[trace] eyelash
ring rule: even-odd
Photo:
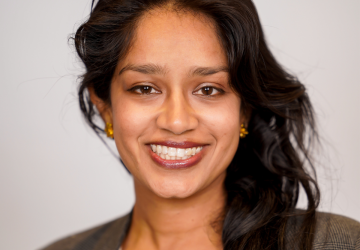
[[[198,95],[202,95],[208,97],[212,97],[226,93],[225,92],[225,91],[219,88],[218,88],[211,86],[206,86],[202,87],[196,91],[195,90],[194,94],[200,92],[200,91],[203,93],[201,94],[196,94]],[[211,93],[208,95],[204,94],[204,92],[201,91],[209,91],[211,90]],[[211,95],[213,91],[217,91],[217,93],[214,93],[216,94]],[[206,90],[206,89],[210,89],[210,90]]]
[[[153,94],[160,93],[162,92],[158,91],[154,88],[150,86],[146,85],[142,85],[140,86],[136,86],[128,90],[131,92],[141,95],[148,95]],[[151,90],[150,93],[142,93],[141,89],[142,90],[146,89],[144,88],[149,88]],[[154,91],[156,93],[151,93]]]
[[[211,86],[204,86],[197,90],[198,91],[193,92],[193,94],[198,95],[202,95],[208,97],[214,97],[214,96],[223,94],[225,91],[219,88],[218,88]],[[147,85],[144,85],[140,86],[136,86],[128,90],[131,92],[141,95],[147,95],[161,93],[161,92],[157,90],[153,87]],[[145,89],[150,90],[150,92],[148,93],[144,93],[141,91]],[[204,91],[210,91],[210,94],[204,94],[203,90]],[[216,91],[216,93],[212,95],[213,91]],[[197,93],[199,92],[202,92],[202,94]]]

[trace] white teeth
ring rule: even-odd
[[[196,153],[196,147],[194,147],[190,150],[192,151],[192,155],[195,155]]]
[[[162,153],[162,146],[161,145],[157,145],[156,149],[157,153]]]
[[[196,149],[196,153],[199,153],[201,151],[202,147],[197,147]]]
[[[177,157],[182,157],[180,158],[184,157],[185,153],[185,149],[181,148],[178,148],[177,151]]]
[[[200,152],[203,148],[204,147],[197,147],[189,148],[183,149],[185,148],[178,148],[170,147],[159,145],[151,144],[150,146],[152,151],[158,155],[163,159],[170,160],[184,160],[189,158]]]
[[[168,152],[168,147],[166,146],[162,146],[162,152],[163,154],[167,154]]]
[[[191,148],[187,148],[186,150],[185,148],[185,154],[186,156],[190,156],[192,153],[192,149]]]
[[[169,147],[168,150],[168,155],[172,157],[172,156],[176,156],[176,148]]]

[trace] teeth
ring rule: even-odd
[[[150,146],[152,151],[158,155],[163,159],[170,160],[184,160],[189,158],[200,152],[203,148],[204,147],[197,147],[189,148],[183,149],[185,148],[178,148],[170,147],[159,145],[151,144]]]
[[[179,148],[177,150],[177,157],[181,157],[180,158],[184,157],[185,153],[185,149]]]
[[[163,154],[167,154],[168,152],[168,147],[164,146],[162,146],[162,152]]]
[[[176,148],[169,147],[168,150],[168,155],[172,157],[172,156],[176,156]]]
[[[162,146],[161,145],[157,145],[156,148],[156,152],[158,153],[162,153]]]
[[[196,153],[196,147],[194,147],[190,150],[192,150],[192,155],[195,155]]]
[[[185,155],[188,156],[192,155],[192,149],[191,148],[187,148],[186,150],[185,148]]]

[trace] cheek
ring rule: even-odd
[[[240,100],[235,96],[232,98],[224,100],[221,104],[208,110],[204,109],[201,116],[203,121],[204,127],[208,132],[213,137],[215,142],[215,146],[213,149],[211,160],[212,166],[220,171],[225,170],[232,160],[236,152],[238,145],[239,141],[240,123]]]
[[[200,111],[201,117],[203,121],[207,128],[219,142],[221,141],[225,141],[225,138],[232,137],[239,133],[240,125],[240,100],[234,96],[233,98],[224,100],[221,104],[210,108],[204,108]]]
[[[121,138],[137,137],[141,135],[142,131],[146,129],[150,119],[149,112],[130,102],[126,100],[126,97],[121,99],[121,96],[117,102],[113,102],[113,109],[112,107],[113,115],[114,129],[114,133],[121,135]]]
[[[149,113],[128,101],[125,96],[124,98],[119,97],[117,101],[113,101],[112,106],[114,129],[114,137],[117,148],[120,155],[122,159],[126,165],[129,169],[131,171],[133,165],[138,163],[139,156],[139,149],[138,145],[139,141],[139,137],[141,137],[149,127],[149,125],[151,118]]]

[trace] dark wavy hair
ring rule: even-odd
[[[81,110],[89,124],[97,134],[103,133],[103,129],[96,125],[93,119],[96,112],[88,96],[87,88],[92,87],[99,98],[110,104],[110,88],[111,80],[118,62],[126,55],[132,42],[139,19],[150,10],[170,6],[172,11],[185,11],[206,16],[214,21],[219,39],[227,55],[231,87],[241,96],[242,106],[249,119],[248,127],[249,133],[245,139],[241,139],[232,163],[228,167],[225,182],[227,193],[227,204],[224,212],[222,238],[224,250],[247,249],[311,249],[316,222],[315,211],[319,202],[319,191],[315,178],[315,171],[310,159],[310,147],[317,138],[313,110],[304,86],[297,78],[287,73],[277,62],[267,47],[255,5],[249,0],[100,0],[96,5],[92,0],[92,11],[88,20],[79,27],[74,37],[74,41],[77,52],[86,68],[86,72],[82,76],[78,94]],[[308,205],[306,210],[295,210],[301,186],[306,193]],[[301,217],[301,224],[291,238],[288,232],[289,226],[295,225],[291,221]]]

